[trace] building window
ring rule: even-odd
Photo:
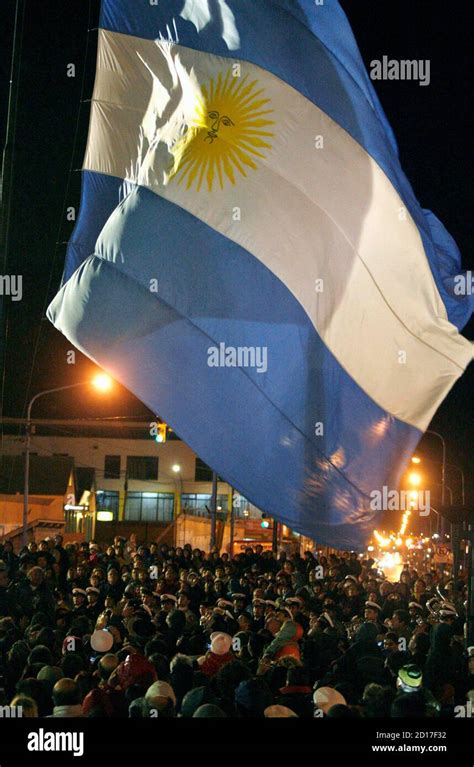
[[[203,461],[198,457],[196,457],[195,464],[195,482],[211,482],[212,480],[213,470]],[[217,481],[223,481],[219,476]]]
[[[120,479],[121,459],[121,455],[106,455],[104,462],[104,479]]]
[[[195,481],[209,482],[212,481],[212,469],[200,459],[201,458],[196,457],[195,466]]]
[[[96,508],[97,512],[104,511],[112,512],[114,520],[118,519],[119,501],[119,491],[105,491],[99,490],[96,494]]]
[[[65,518],[65,527],[64,529],[66,533],[71,533],[82,534],[83,530],[83,514],[79,513],[75,510],[68,509],[67,511],[66,508],[64,512]]]
[[[234,516],[237,518],[241,518],[260,519],[261,517],[262,511],[255,506],[244,497],[235,492],[233,501],[234,505]]]
[[[126,521],[155,522],[171,522],[173,518],[174,502],[174,494],[168,493],[128,492],[126,496],[124,517]]]
[[[192,515],[210,518],[210,513],[206,510],[211,508],[211,502],[212,496],[208,494],[182,494],[181,499],[183,513],[192,514]],[[228,505],[228,499],[227,495],[218,495],[217,500],[218,513],[222,512],[224,519],[226,514]]]
[[[127,456],[127,466],[126,475],[127,479],[142,480],[158,480],[158,458],[151,456],[139,457],[141,456]]]

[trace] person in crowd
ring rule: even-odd
[[[474,648],[466,648],[464,639],[466,587],[458,582],[456,590],[442,570],[422,561],[405,565],[397,583],[385,578],[373,559],[350,552],[328,553],[307,551],[302,555],[282,551],[277,556],[257,544],[232,557],[216,549],[207,553],[188,544],[172,547],[156,541],[146,546],[133,535],[127,541],[118,537],[104,545],[96,540],[65,544],[61,535],[29,544],[16,554],[9,540],[0,545],[0,693],[28,716],[77,717],[316,718],[449,716],[474,693]]]
[[[83,717],[83,713],[82,702],[80,698],[80,691],[77,682],[69,678],[64,678],[57,681],[53,688],[52,695],[54,706],[52,717],[73,718],[78,718]]]

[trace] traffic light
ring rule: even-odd
[[[262,516],[261,527],[265,529],[269,528],[270,524],[269,520],[266,518],[266,514],[262,513]]]
[[[166,442],[167,436],[167,423],[155,421],[150,424],[150,434],[155,440],[157,442],[161,444]]]
[[[158,443],[165,443],[167,438],[167,424],[165,423],[159,423],[156,438],[155,438]]]

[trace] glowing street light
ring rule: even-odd
[[[22,538],[23,546],[27,545],[28,504],[29,502],[29,482],[30,460],[31,432],[31,415],[32,407],[36,400],[46,395],[55,393],[92,384],[98,391],[104,392],[109,390],[112,385],[112,379],[105,374],[97,374],[92,381],[84,381],[68,385],[42,391],[33,396],[28,405],[26,423],[25,467],[24,484],[23,515],[23,525]]]
[[[181,466],[178,464],[174,464],[172,467],[172,471],[175,473],[179,473],[181,469]]]
[[[113,380],[110,376],[104,373],[98,373],[92,380],[92,385],[98,390],[102,392],[108,391],[112,388]]]

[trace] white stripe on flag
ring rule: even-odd
[[[90,133],[84,168],[134,181],[177,204],[254,255],[283,282],[303,306],[322,339],[348,373],[377,404],[396,417],[421,429],[426,428],[437,407],[472,358],[472,346],[449,321],[429,266],[418,229],[383,171],[350,135],[300,93],[269,72],[246,62],[222,58],[176,45],[100,30],[97,74],[93,98]],[[193,140],[180,143],[184,153],[175,175],[170,174],[184,126]]]

